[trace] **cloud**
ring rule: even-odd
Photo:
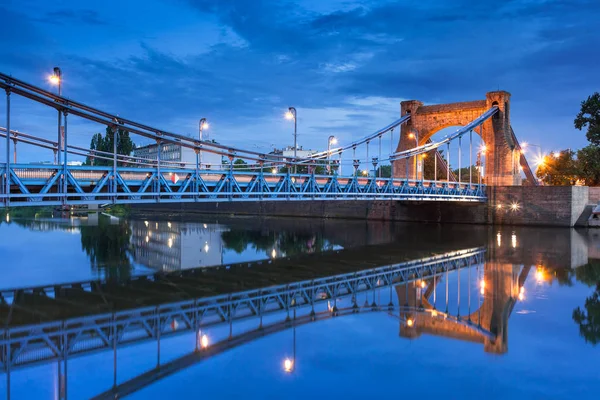
[[[484,98],[485,92],[500,88],[513,92],[513,124],[520,133],[519,125],[527,128],[523,135],[536,135],[540,129],[560,146],[567,131],[573,131],[570,114],[599,82],[597,72],[600,56],[593,50],[600,47],[596,26],[600,15],[600,2],[593,0],[512,0],[501,2],[470,0],[415,2],[377,1],[346,2],[338,11],[315,7],[318,2],[279,0],[180,0],[172,13],[185,13],[186,22],[199,25],[214,24],[223,32],[209,41],[201,34],[178,37],[177,51],[140,36],[132,38],[129,30],[121,39],[132,51],[117,56],[105,51],[101,57],[86,46],[87,30],[80,28],[80,38],[65,38],[48,50],[45,37],[53,29],[48,22],[93,27],[101,34],[119,35],[119,30],[111,29],[102,16],[111,10],[77,10],[66,1],[61,9],[44,9],[29,19],[19,10],[19,2],[8,3],[6,24],[0,25],[0,38],[20,29],[24,32],[0,50],[0,66],[26,78],[39,79],[40,72],[60,63],[70,78],[65,90],[72,97],[119,114],[169,129],[193,131],[198,118],[207,117],[233,141],[260,141],[273,144],[288,133],[286,122],[275,123],[290,104],[303,111],[303,127],[308,137],[314,134],[315,146],[322,146],[320,137],[328,131],[346,132],[352,127],[364,128],[365,134],[396,118],[400,99],[418,99],[428,103],[460,101]],[[130,14],[119,16],[135,27],[150,23],[134,6]],[[156,28],[155,38],[165,36],[163,23],[144,27],[144,33]],[[184,32],[202,32],[191,28]]]

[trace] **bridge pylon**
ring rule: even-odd
[[[508,186],[521,185],[521,178],[519,166],[520,154],[512,136],[510,118],[510,102],[511,94],[505,91],[493,91],[487,93],[484,100],[432,105],[425,105],[419,100],[410,100],[401,102],[401,116],[411,114],[410,120],[401,126],[401,135],[396,152],[405,151],[424,144],[436,133],[442,129],[454,126],[465,126],[479,117],[494,106],[498,108],[498,112],[473,132],[480,136],[485,146],[485,152],[484,183],[490,186]],[[412,179],[416,176],[415,169],[418,163],[399,160],[393,163],[393,176],[397,178],[403,178],[407,176]],[[450,169],[458,169],[457,154],[451,154],[448,158],[448,151],[443,145],[439,150],[443,151],[445,159],[450,161]],[[480,147],[476,146],[474,152],[480,152]],[[468,148],[463,150],[463,154],[467,154]]]

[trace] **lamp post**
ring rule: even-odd
[[[294,120],[294,173],[297,173],[296,159],[297,157],[297,112],[295,108],[296,107],[289,107],[287,112],[285,116],[287,120]]]
[[[407,136],[411,139],[415,139],[415,147],[418,147],[419,140],[418,137],[418,131],[414,131]],[[418,159],[418,155],[415,155],[415,180],[419,179],[418,178],[418,171],[417,167]]]
[[[201,118],[199,121],[199,140],[202,141],[203,139],[203,130],[209,128],[208,122],[207,122],[206,118]],[[199,161],[198,163],[201,170],[202,158],[202,150],[200,150],[199,153]]]
[[[337,143],[337,139],[335,136],[331,135],[328,137],[327,156],[327,170],[329,174],[331,172],[330,157],[330,149],[332,144],[336,144]]]
[[[58,96],[62,96],[62,73],[60,67],[54,67],[53,73],[49,78],[50,83],[57,86],[58,90]],[[62,138],[62,115],[60,109],[58,111],[58,129],[57,152],[57,164],[61,164],[61,150],[63,141]]]

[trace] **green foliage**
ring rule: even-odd
[[[583,128],[587,128],[586,137],[591,144],[595,146],[600,146],[600,93],[596,92],[581,103],[581,109],[574,121],[575,128],[582,130]]]
[[[314,173],[317,175],[322,175],[326,174],[326,166],[320,164],[316,164],[318,165],[315,165]],[[309,173],[309,166],[307,165],[298,165],[297,168],[297,173],[301,174],[305,174]],[[278,173],[287,173],[289,169],[285,166],[278,168]],[[294,166],[292,166],[290,172],[293,173],[294,171]],[[332,168],[332,172],[330,173],[335,173],[335,168]]]
[[[600,185],[600,146],[590,145],[585,147],[577,152],[577,174],[579,178],[583,180],[585,185],[590,186],[596,186]]]
[[[537,167],[536,176],[540,179],[547,185],[553,185],[564,186],[575,185],[579,177],[581,167],[580,166],[578,161],[575,157],[575,152],[568,150],[564,150],[560,152],[558,157],[554,157],[553,155],[544,157],[544,162]]]
[[[123,217],[129,216],[129,215],[131,211],[131,207],[128,205],[120,205],[116,204],[118,205],[111,205],[105,209],[106,212],[114,216]]]
[[[54,211],[52,207],[12,207],[8,208],[5,208],[0,211],[1,218],[0,219],[0,224],[7,219],[6,217],[7,213],[10,216],[9,219],[33,219],[37,217],[51,217]]]
[[[376,173],[376,177],[386,178],[390,178],[392,174],[392,166],[390,165],[382,165],[378,167]]]
[[[586,342],[595,345],[600,342],[600,285],[595,292],[591,296],[586,299],[585,306],[585,311],[579,307],[573,311],[573,320],[580,325],[580,334]]]
[[[104,271],[105,275],[108,280],[122,281],[128,279],[131,275],[132,266],[130,260],[129,254],[131,230],[128,224],[123,222],[116,224],[111,224],[110,218],[99,215],[98,222],[98,226],[89,226],[83,225],[80,227],[81,239],[81,246],[88,256],[93,270],[97,270]]]
[[[221,235],[225,248],[232,250],[239,254],[246,250],[249,246],[254,249],[263,251],[270,255],[273,248],[278,252],[278,256],[286,255],[290,256],[324,250],[327,246],[321,234],[308,234],[284,232],[270,232],[266,234],[259,231],[235,230],[231,230],[222,233]]]
[[[579,307],[573,311],[572,317],[575,323],[579,324],[580,334],[586,342],[595,345],[600,343],[600,263],[590,263],[575,270],[575,274],[578,280],[590,286],[595,286],[595,290],[593,294],[586,298],[584,309]]]
[[[458,180],[459,179],[462,182],[469,182],[470,174],[471,172],[471,178],[473,183],[478,183],[479,181],[479,171],[475,165],[473,165],[469,167],[464,167],[459,170],[461,171],[457,170],[459,169],[453,170],[453,172]]]
[[[107,127],[104,137],[101,133],[94,134],[90,143],[90,150],[94,150],[112,153],[113,151],[115,135],[113,130],[109,127]],[[121,155],[130,155],[136,147],[129,135],[129,132],[121,129],[119,129],[116,134],[117,146],[117,153]],[[112,165],[113,161],[109,160],[87,157],[84,165],[92,165],[101,166]],[[127,164],[124,162],[119,162],[118,165],[122,166]]]
[[[434,158],[436,152],[432,151],[427,153],[427,155],[423,161],[424,180],[434,180],[436,177],[435,169],[436,171],[436,163],[437,165],[437,180],[445,180],[447,176],[447,172],[440,162],[436,162]],[[438,150],[443,160],[447,161],[442,150]]]
[[[233,162],[233,169],[239,171],[248,171],[250,170],[247,166],[248,163],[243,160],[239,158]]]

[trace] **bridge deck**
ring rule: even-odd
[[[10,167],[10,194],[0,193],[0,200],[9,206],[101,204],[114,203],[253,201],[321,200],[349,199],[357,200],[381,199],[485,202],[485,186],[467,182],[449,182],[350,176],[302,174],[282,174],[253,171],[198,170],[178,168],[155,168],[72,166],[43,165],[15,164]],[[6,186],[5,166],[0,171],[0,191]]]

